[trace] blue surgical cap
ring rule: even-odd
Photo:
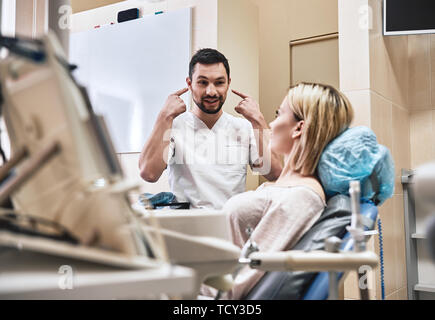
[[[394,165],[390,152],[385,146],[378,144],[375,134],[367,127],[360,126],[358,127],[350,128],[346,130],[327,145],[322,154],[317,169],[317,173],[325,192],[326,196],[330,197],[337,194],[349,194],[349,183],[356,180],[360,181],[361,187],[361,199],[372,200],[377,204],[381,204],[393,195],[395,174]]]

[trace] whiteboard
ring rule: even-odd
[[[185,8],[179,10],[156,15],[151,15],[131,21],[105,26],[87,31],[70,34],[70,48],[69,57],[70,63],[78,65],[78,69],[73,74],[77,81],[87,88],[95,112],[104,116],[115,148],[117,153],[125,153],[140,152],[151,132],[157,117],[169,94],[186,87],[186,78],[188,74],[191,50],[191,8]],[[186,94],[181,96],[189,109],[190,96]]]

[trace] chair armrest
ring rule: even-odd
[[[374,253],[370,251],[358,252],[346,252],[332,253],[324,251],[313,251],[307,252],[300,250],[291,250],[283,252],[254,252],[249,256],[250,264],[252,268],[268,271],[293,271],[297,270],[312,271],[337,271],[356,270],[362,265],[366,265],[373,267],[378,266],[378,256]]]

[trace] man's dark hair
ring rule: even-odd
[[[195,65],[198,63],[208,65],[219,63],[223,63],[227,73],[228,79],[230,78],[230,69],[229,64],[227,58],[223,54],[218,51],[214,49],[208,48],[204,48],[206,49],[201,49],[195,53],[190,62],[189,69],[189,77],[191,80],[194,72]]]

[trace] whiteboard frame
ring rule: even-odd
[[[192,51],[192,7],[167,12],[157,15],[148,15],[138,19],[70,34],[70,62],[84,66],[76,75],[77,80],[88,88],[90,98],[96,112],[104,116],[115,147],[116,153],[120,154],[131,153],[140,153],[151,132],[158,115],[168,95],[186,86],[185,80],[188,75],[188,69]],[[108,69],[104,63],[95,63],[86,52],[91,52],[90,56],[103,57],[102,51],[94,41],[95,37],[106,44],[105,47],[120,50],[126,64],[126,71],[118,65],[114,68],[115,78],[121,79],[115,89],[106,83],[113,83],[107,80]],[[131,48],[136,49],[122,51],[123,45],[115,46],[115,42],[109,41],[112,30],[116,30],[117,40],[123,32],[127,35],[122,37],[120,43],[128,41],[128,30],[135,26],[142,33],[132,36]],[[172,70],[162,70],[163,75],[148,65],[165,66],[165,61],[172,59],[178,59],[174,77]],[[137,66],[138,73],[130,77],[137,79],[124,86],[123,78],[130,80],[129,76],[121,72],[131,72],[133,64],[135,71]],[[148,81],[151,95],[148,100],[139,86],[141,82]],[[190,92],[182,97],[189,110],[191,102]],[[150,49],[149,43],[153,40],[163,39],[155,48]],[[152,56],[142,62],[143,52],[151,52]],[[165,58],[157,54],[162,50],[166,50]],[[149,41],[142,43],[138,41],[142,36]],[[155,83],[161,83],[168,88],[157,87]],[[99,67],[98,72],[93,72],[93,65]],[[86,48],[85,43],[92,43],[91,49]],[[145,73],[145,69],[150,70],[154,76]],[[104,108],[99,106],[103,103],[110,105]],[[112,51],[108,56],[117,56]],[[126,112],[120,107],[130,108]],[[124,94],[131,89],[131,95]],[[171,50],[162,49],[157,48],[172,48]],[[141,61],[135,64],[130,61]],[[148,110],[144,106],[152,106]],[[169,39],[168,35],[175,36]],[[131,55],[136,55],[132,60]],[[149,30],[153,31],[152,35]]]

